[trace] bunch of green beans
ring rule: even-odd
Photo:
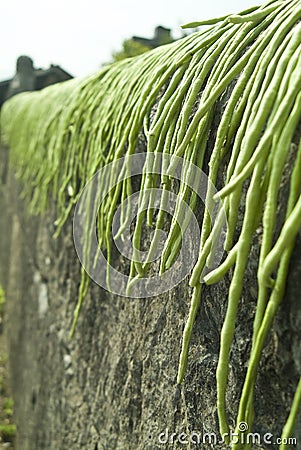
[[[137,57],[106,66],[98,73],[82,79],[76,79],[35,92],[20,94],[6,102],[1,113],[1,133],[11,150],[11,161],[23,183],[32,213],[44,212],[50,199],[54,199],[57,206],[56,236],[70,215],[85,185],[98,170],[126,155],[136,153],[140,133],[144,133],[147,149],[145,168],[140,181],[139,208],[133,232],[134,253],[129,270],[130,280],[128,290],[140,278],[146,275],[162,229],[166,221],[165,209],[172,178],[158,175],[156,155],[162,154],[184,157],[183,174],[188,180],[191,163],[205,170],[210,180],[206,196],[206,207],[202,221],[199,257],[191,275],[190,284],[194,290],[184,332],[177,381],[182,383],[186,370],[190,338],[201,299],[202,275],[214,255],[214,244],[221,225],[222,209],[213,225],[211,218],[217,200],[222,198],[228,224],[224,260],[218,267],[207,274],[204,282],[209,285],[218,282],[232,269],[233,274],[229,290],[227,310],[221,333],[220,353],[217,371],[217,405],[221,434],[229,433],[226,398],[230,354],[245,272],[253,238],[260,223],[263,231],[258,264],[258,295],[250,358],[239,407],[236,432],[240,434],[238,424],[245,420],[251,428],[254,418],[254,394],[257,371],[263,347],[284,294],[289,262],[301,224],[301,141],[295,157],[285,218],[280,234],[276,236],[277,206],[285,165],[301,119],[301,0],[271,0],[263,6],[213,20],[191,23],[186,27],[203,27],[201,31]],[[100,246],[107,250],[108,264],[112,257],[112,224],[115,212],[121,202],[121,223],[117,236],[124,238],[124,232],[130,224],[130,205],[125,201],[133,192],[132,180],[123,176],[130,172],[125,164],[120,173],[112,173],[99,189],[114,186],[99,208],[97,226]],[[163,273],[171,267],[180,250],[182,242],[178,224],[183,218],[183,198],[194,212],[198,196],[184,183],[180,183],[178,199],[161,257],[159,271]],[[291,436],[301,401],[301,384],[300,380],[282,438]],[[140,261],[137,256],[142,245],[145,223],[155,228],[146,261]],[[82,303],[89,286],[89,277],[83,268],[82,277],[71,335],[75,329]],[[151,191],[161,185],[163,189],[159,211],[154,215]],[[224,184],[215,196],[212,187],[220,183],[219,174],[226,156],[229,160]],[[85,240],[85,258],[89,259],[91,243],[87,224]],[[236,450],[242,448],[242,443],[231,446]],[[171,172],[175,169],[172,162],[167,169]],[[222,108],[221,118],[217,119],[217,111]],[[90,198],[90,209],[97,208]],[[209,152],[210,158],[207,168],[205,162]]]

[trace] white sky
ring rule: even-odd
[[[160,25],[171,28],[175,37],[180,35],[180,25],[188,22],[216,17],[230,13],[239,12],[247,8],[263,3],[262,0],[151,0],[146,1],[138,0],[80,0],[2,0],[0,11],[1,16],[0,39],[0,81],[12,77],[15,71],[15,64],[17,57],[23,54],[30,56],[34,61],[35,67],[48,68],[51,63],[60,65],[74,76],[83,76],[98,70],[102,63],[110,60],[112,52],[120,49],[122,41],[134,35],[152,38],[155,26]]]

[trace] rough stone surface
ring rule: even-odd
[[[191,293],[187,280],[173,290],[158,297],[145,300],[127,299],[111,295],[92,283],[79,320],[74,339],[68,338],[80,280],[80,265],[72,242],[72,222],[68,222],[57,240],[53,239],[55,214],[54,207],[50,207],[46,215],[38,217],[26,217],[26,204],[18,198],[23,186],[15,179],[12,170],[2,174],[0,205],[1,252],[0,257],[0,281],[6,290],[8,301],[7,329],[10,348],[10,359],[17,428],[17,450],[131,450],[153,450],[165,448],[181,448],[226,449],[225,444],[181,444],[182,433],[218,433],[215,372],[219,353],[219,335],[227,305],[227,295],[231,274],[215,286],[204,287],[201,307],[197,317],[190,348],[187,376],[181,386],[176,385],[176,378],[182,332],[187,316]],[[263,435],[268,432],[279,438],[289,410],[301,367],[300,341],[301,333],[300,293],[301,287],[301,241],[299,238],[292,260],[286,294],[264,351],[256,388],[256,421],[253,430]],[[241,388],[247,365],[256,296],[256,257],[258,253],[259,230],[250,255],[232,350],[228,384],[228,412],[230,423],[234,423]],[[299,420],[296,435],[301,449],[301,425]],[[1,148],[1,167],[9,149]],[[263,444],[254,448],[272,449],[276,447]]]

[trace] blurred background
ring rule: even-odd
[[[255,0],[216,0],[204,2],[200,0],[154,0],[150,2],[143,2],[136,0],[113,0],[106,2],[102,0],[53,0],[49,2],[42,2],[38,0],[28,0],[24,3],[17,0],[6,0],[1,3],[1,20],[0,37],[1,47],[0,80],[11,79],[15,73],[16,61],[20,55],[27,55],[31,57],[36,68],[48,68],[51,64],[58,65],[73,76],[85,76],[98,70],[103,64],[112,61],[112,55],[122,51],[124,41],[135,35],[153,40],[156,27],[161,26],[171,30],[172,39],[180,38],[183,34],[181,25],[191,21],[202,20],[238,12],[261,3]]]

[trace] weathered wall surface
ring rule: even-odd
[[[114,296],[92,284],[82,311],[74,339],[70,341],[68,337],[80,279],[80,265],[73,246],[71,220],[66,224],[58,240],[53,239],[55,212],[50,208],[46,215],[39,217],[26,217],[26,205],[18,198],[22,187],[11,172],[4,171],[4,161],[7,149],[1,147],[0,156],[3,170],[0,200],[0,229],[1,237],[0,270],[1,283],[6,289],[8,301],[7,331],[9,340],[12,383],[18,431],[17,450],[110,450],[179,448],[225,449],[225,444],[180,444],[178,438],[180,434],[217,432],[215,371],[219,352],[219,334],[226,308],[228,279],[204,290],[201,308],[197,317],[190,349],[188,372],[182,387],[175,384],[182,332],[187,315],[191,292],[186,281],[172,291],[159,297],[146,300],[127,299]],[[292,261],[286,296],[262,358],[256,392],[256,422],[253,429],[261,434],[272,433],[278,438],[288,412],[301,367],[300,341],[301,325],[300,299],[301,281],[301,242],[299,239]],[[255,241],[253,251],[250,257],[232,352],[229,373],[228,410],[231,423],[234,421],[240,392],[247,363],[256,293],[256,265],[254,256],[259,248]],[[177,433],[173,444],[160,443],[159,436],[164,443],[167,428],[169,435]],[[301,426],[300,421],[296,433],[301,449]],[[263,449],[276,447],[262,444]]]

